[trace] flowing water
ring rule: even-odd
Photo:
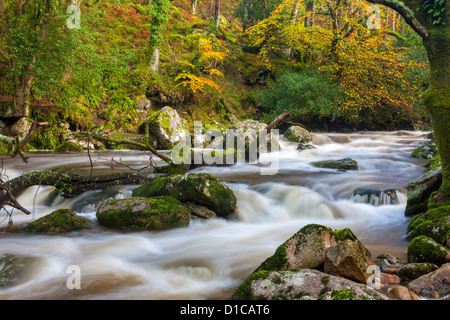
[[[102,228],[96,223],[95,206],[83,207],[78,213],[92,221],[93,229],[61,235],[42,235],[5,232],[0,234],[0,256],[6,253],[36,257],[33,269],[24,283],[0,291],[0,299],[227,299],[242,281],[268,257],[272,255],[277,247],[306,224],[317,223],[336,229],[350,227],[372,254],[389,253],[404,260],[408,243],[404,238],[408,219],[404,217],[406,185],[422,173],[424,160],[410,158],[410,152],[425,138],[422,132],[409,132],[405,135],[399,135],[395,132],[368,132],[348,134],[316,134],[314,140],[315,149],[296,151],[296,144],[282,140],[280,152],[262,155],[261,160],[280,164],[276,175],[261,175],[261,164],[239,164],[229,167],[203,167],[193,171],[211,173],[226,182],[236,195],[238,219],[231,220],[217,219],[203,221],[193,220],[189,227],[159,232],[127,232]],[[42,152],[31,153],[28,165],[19,159],[3,156],[3,174],[11,179],[31,169],[46,169],[69,166],[90,172],[90,159],[95,167],[95,174],[138,169],[143,174],[151,174],[144,168],[149,162],[149,155],[137,151],[91,152],[89,161],[88,153],[57,154]],[[27,223],[59,208],[71,208],[85,194],[73,199],[58,199],[49,205],[48,199],[54,187],[36,186],[25,190],[17,200],[32,212],[30,217],[15,211],[13,217],[15,227]],[[309,164],[313,161],[345,158],[350,157],[358,162],[359,171],[343,171],[315,168]],[[359,189],[391,190],[390,198],[376,197],[376,201],[353,194]],[[66,283],[71,274],[70,266],[78,266],[81,276],[81,289],[70,289]],[[123,186],[118,197],[128,197],[135,186]]]

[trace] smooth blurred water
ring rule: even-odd
[[[411,152],[424,136],[422,132],[413,132],[400,136],[393,132],[369,132],[349,134],[316,134],[314,140],[315,149],[298,152],[295,144],[283,140],[280,153],[262,154],[262,160],[279,161],[279,170],[275,176],[260,175],[261,165],[241,164],[228,167],[203,167],[193,171],[210,173],[225,181],[237,196],[237,219],[230,220],[218,219],[204,221],[192,220],[190,227],[159,232],[129,232],[106,229],[97,224],[94,205],[78,212],[92,221],[93,229],[62,235],[43,235],[3,232],[0,236],[0,255],[7,253],[37,257],[38,262],[25,283],[8,289],[0,289],[0,299],[227,299],[240,283],[286,240],[306,224],[319,223],[335,229],[350,227],[372,254],[389,253],[404,259],[408,242],[404,239],[408,219],[404,217],[406,184],[423,173],[422,161],[410,157]],[[69,166],[90,171],[88,153],[62,154],[32,153],[28,164],[3,156],[3,173],[11,179],[28,170]],[[85,194],[73,199],[58,199],[50,206],[45,204],[54,187],[37,186],[27,189],[17,200],[33,213],[30,217],[15,211],[12,217],[16,226],[30,222],[58,208],[69,208]],[[140,174],[152,174],[144,169],[149,162],[149,154],[135,151],[108,152],[90,153],[95,165],[95,174],[142,169]],[[399,204],[377,205],[357,202],[352,195],[357,188],[396,189],[400,196]],[[359,170],[346,172],[312,167],[309,162],[350,157],[358,162]],[[81,289],[68,289],[66,282],[70,275],[66,270],[73,264],[81,269]],[[128,197],[135,186],[122,186],[118,197]]]

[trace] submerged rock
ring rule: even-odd
[[[109,200],[103,203],[98,209],[96,214],[99,224],[107,227],[123,229],[146,230],[164,230],[172,228],[185,227],[189,225],[191,216],[191,212],[179,201],[171,197],[165,196],[150,198],[141,198],[137,197],[133,198],[117,199]]]
[[[156,138],[158,142],[158,147],[164,149],[168,149],[180,142],[185,141],[186,137],[188,133],[185,127],[183,119],[182,120],[177,111],[167,106],[149,116],[148,120],[149,124],[149,130]]]
[[[399,194],[399,191],[395,189],[379,189],[365,188],[361,188],[355,190],[352,195],[352,200],[356,203],[365,203],[370,204],[375,206],[384,205],[393,205],[402,203],[402,199]]]
[[[95,211],[98,206],[104,201],[115,197],[120,194],[120,191],[113,189],[108,189],[102,190],[90,193],[78,200],[72,205],[72,209],[78,212]]]
[[[212,210],[220,217],[226,217],[234,212],[236,207],[236,197],[231,189],[215,177],[209,174],[187,174],[183,175],[175,175],[160,178],[139,187],[133,191],[133,197],[171,196],[182,202],[189,202],[202,205]]]
[[[9,288],[13,286],[18,285],[28,280],[28,277],[39,260],[39,259],[33,257],[13,255],[14,254],[3,254],[0,258],[0,288]]]
[[[350,280],[326,274],[317,270],[309,269],[294,270],[270,271],[265,270],[253,274],[242,283],[232,295],[231,299],[236,300],[388,300],[388,297],[363,284],[356,283]]]
[[[84,229],[89,227],[88,220],[78,216],[73,210],[69,209],[59,209],[37,220],[27,224],[22,230],[26,232],[37,233],[61,233],[75,231]]]
[[[334,160],[330,160],[311,162],[310,164],[315,167],[321,168],[325,168],[341,170],[341,171],[352,170],[358,170],[358,165],[356,161],[350,158],[345,158],[343,159]]]

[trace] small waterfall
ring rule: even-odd
[[[356,203],[363,203],[370,204],[374,206],[387,205],[392,205],[405,204],[407,199],[405,194],[395,189],[386,189],[382,190],[378,189],[359,189],[354,191],[351,197],[351,200]]]

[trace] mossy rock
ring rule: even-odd
[[[318,224],[309,224],[302,228],[290,238],[277,248],[274,254],[265,260],[255,271],[256,272],[263,270],[275,271],[280,270],[289,270],[303,268],[309,268],[311,269],[320,267],[324,262],[326,250],[330,247],[335,244],[332,229]]]
[[[72,141],[64,141],[64,142],[57,146],[55,149],[56,152],[79,152],[84,151],[84,147],[81,145]]]
[[[336,169],[342,171],[353,170],[357,170],[359,169],[358,165],[356,161],[350,158],[344,158],[342,159],[334,160],[330,160],[311,162],[310,164],[315,167],[322,168]]]
[[[410,243],[407,250],[407,255],[409,263],[424,262],[430,262],[435,264],[439,266],[446,262],[446,255],[450,254],[450,249],[447,248],[439,244],[432,239],[426,236],[418,236],[413,239]]]
[[[133,197],[171,196],[182,202],[189,202],[202,205],[214,211],[218,215],[222,217],[226,217],[234,212],[236,207],[236,198],[232,190],[215,177],[209,174],[186,174],[184,175],[175,175],[159,178],[149,183],[136,188],[133,192]]]
[[[430,196],[440,188],[442,181],[442,167],[437,169],[429,172],[421,176],[415,180],[408,183],[407,188],[407,202],[405,210],[405,216],[413,216],[427,211],[428,207],[428,203]]]
[[[312,269],[301,269],[297,270],[289,270],[271,271],[263,270],[255,273],[243,281],[231,296],[231,300],[388,300],[388,297],[367,286],[366,284],[360,284],[344,278],[334,276]]]
[[[398,276],[402,279],[400,280],[405,281],[409,282],[413,280],[418,278],[423,275],[429,273],[438,269],[438,268],[439,267],[432,263],[428,262],[423,262],[425,263],[413,263],[407,264],[399,269],[398,272]]]
[[[18,285],[28,280],[31,272],[40,260],[34,257],[14,255],[15,254],[3,254],[0,258],[0,289],[14,287],[12,286]]]
[[[33,233],[62,233],[81,230],[88,228],[89,226],[88,220],[84,218],[78,216],[73,210],[69,209],[59,209],[37,220],[27,224],[23,229],[23,231]]]
[[[408,233],[407,238],[411,240],[412,239],[420,235],[424,235],[429,237],[441,244],[444,243],[446,236],[450,231],[450,204],[445,206],[440,206],[436,208],[430,209],[424,213],[414,216],[410,222],[407,228]]]
[[[122,229],[143,230],[165,230],[173,228],[179,228],[188,226],[190,222],[191,214],[190,210],[185,207],[180,201],[168,196],[161,196],[152,198],[136,197],[130,198],[109,200],[103,203],[98,209],[96,214],[99,224],[106,227]]]
[[[291,126],[285,131],[284,135],[289,141],[294,142],[306,143],[312,141],[313,137],[311,133],[307,130],[299,126]]]

